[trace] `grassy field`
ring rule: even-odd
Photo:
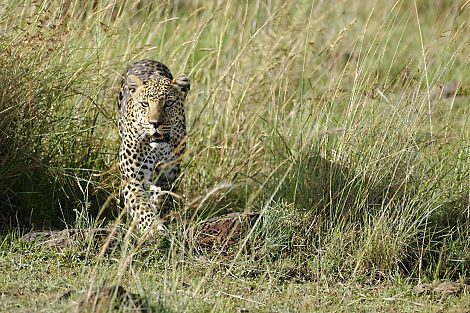
[[[447,281],[470,283],[470,2],[464,0],[288,1],[101,1],[12,1],[0,4],[0,312],[70,312],[87,291],[117,284],[140,296],[152,312],[301,312],[324,311],[361,312],[469,311],[469,292],[455,295],[436,293],[416,294],[412,289],[417,283]],[[88,228],[112,224],[122,209],[117,154],[119,142],[116,120],[116,101],[122,72],[132,62],[143,59],[162,60],[174,73],[185,72],[191,80],[191,91],[185,104],[189,135],[179,188],[182,199],[168,238],[142,245],[135,239],[125,238],[120,249],[104,256],[96,242],[86,242],[62,250],[42,248],[20,242],[20,236],[33,229]],[[231,212],[248,212],[260,214],[246,238],[233,246],[199,250],[192,230],[205,220]],[[98,311],[114,311],[110,304]]]

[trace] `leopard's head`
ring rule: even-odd
[[[166,134],[168,134],[172,125],[179,122],[184,119],[184,102],[187,94],[190,88],[190,82],[186,75],[180,73],[172,80],[165,77],[158,77],[144,82],[134,74],[127,77],[127,84],[129,88],[130,96],[132,99],[134,120],[133,125],[137,132],[141,134],[149,137],[150,146],[155,147],[159,142],[163,142]]]

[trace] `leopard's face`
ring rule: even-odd
[[[160,77],[143,82],[136,76],[130,74],[127,79],[129,88],[133,119],[133,126],[139,135],[149,137],[150,147],[154,147],[160,142],[165,141],[165,136],[170,132],[171,126],[183,118],[184,120],[184,102],[187,91],[186,88],[189,89],[189,80],[183,75],[171,80],[165,77]]]

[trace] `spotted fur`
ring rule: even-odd
[[[185,149],[186,131],[184,103],[186,96],[190,89],[189,79],[183,74],[179,74],[174,79],[168,68],[162,63],[149,60],[144,60],[135,63],[128,67],[122,81],[118,101],[118,123],[121,142],[119,153],[119,164],[123,182],[122,191],[125,207],[132,218],[132,222],[142,232],[157,230],[162,231],[164,218],[169,211],[173,200],[170,194],[174,190],[176,181],[180,174],[180,161]]]

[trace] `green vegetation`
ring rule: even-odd
[[[156,311],[168,312],[306,311],[433,311],[466,308],[470,302],[469,294],[447,297],[414,294],[410,288],[420,281],[470,281],[470,50],[470,3],[464,0],[330,1],[120,1],[74,1],[60,5],[51,1],[11,1],[0,6],[0,225],[0,311],[68,311],[82,294],[71,295],[72,302],[56,300],[69,289],[85,291],[116,283],[144,297]],[[144,58],[162,61],[175,73],[184,71],[190,77],[192,88],[187,100],[187,117],[190,134],[179,188],[183,198],[170,238],[138,248],[129,240],[119,252],[103,257],[94,245],[57,251],[26,246],[18,240],[25,231],[34,229],[99,226],[112,221],[120,212],[117,152],[119,141],[114,112],[121,74],[128,64]],[[257,212],[261,214],[249,236],[230,250],[205,252],[196,249],[190,223],[231,212]]]

